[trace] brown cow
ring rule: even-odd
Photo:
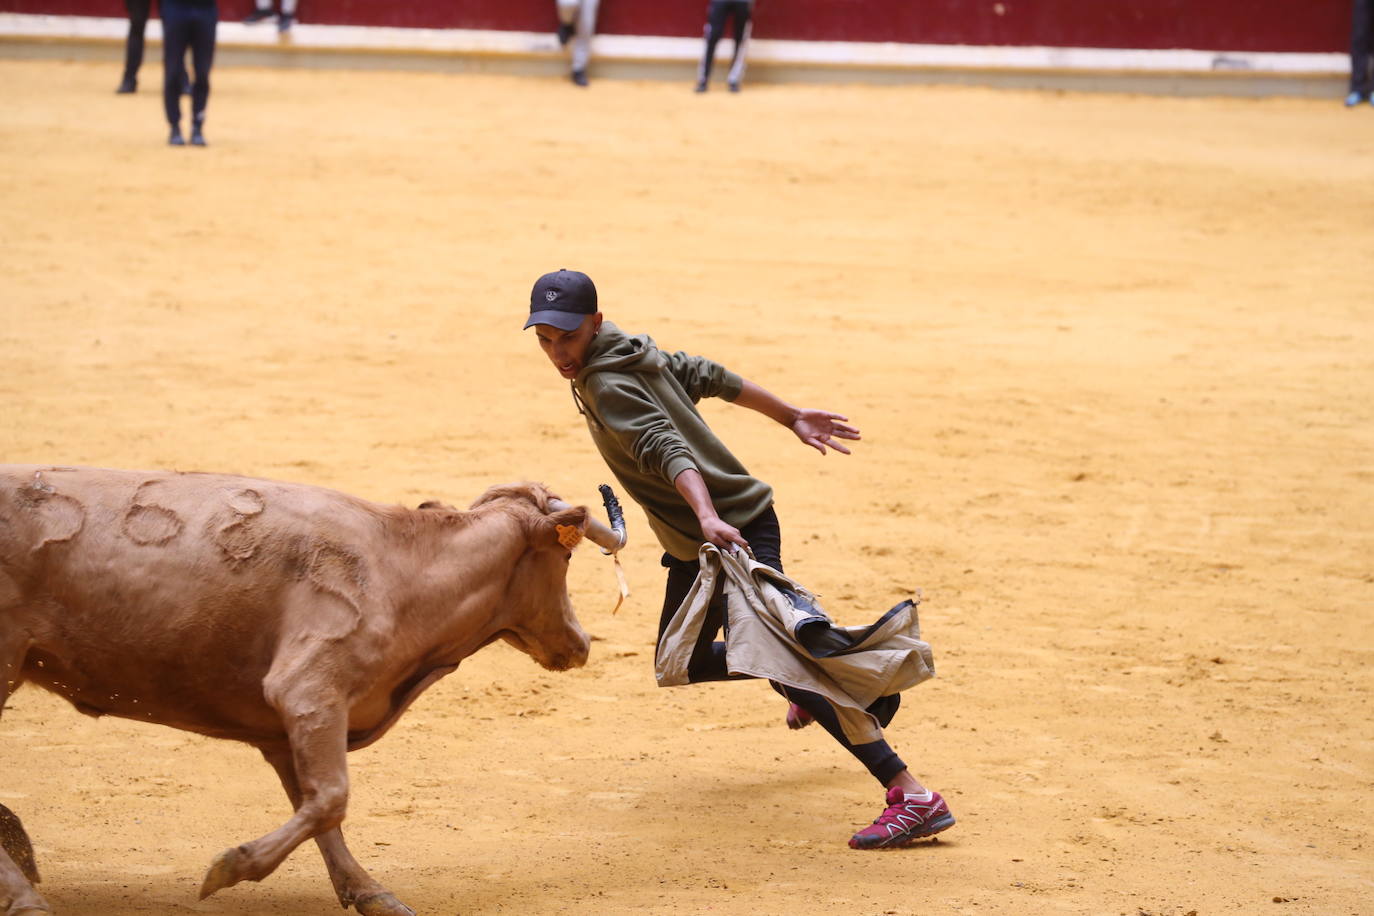
[[[584,532],[612,550],[611,531],[534,483],[489,488],[466,512],[443,507],[414,510],[383,506],[317,487],[222,475],[0,465],[0,704],[26,680],[64,697],[83,713],[148,721],[256,746],[276,771],[296,811],[278,830],[219,854],[204,879],[201,897],[244,880],[263,880],[300,842],[316,839],[340,903],[364,914],[413,914],[353,859],[340,832],[349,793],[346,753],[377,741],[421,692],[482,647],[501,637],[552,671],[584,665],[590,642],[573,614],[565,583],[571,547]],[[10,810],[0,807],[0,915],[51,912],[30,882],[38,877],[23,827]]]

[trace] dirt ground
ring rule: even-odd
[[[630,602],[614,617],[611,565],[590,548],[574,559],[572,597],[596,643],[586,669],[552,675],[506,646],[488,648],[426,694],[385,740],[352,756],[353,798],[345,830],[360,860],[419,913],[1028,914],[1374,913],[1374,398],[1374,110],[1344,111],[1337,101],[1184,99],[923,88],[759,86],[696,97],[687,85],[601,81],[581,92],[561,81],[464,75],[217,69],[205,150],[165,147],[155,65],[136,96],[115,97],[115,64],[1,61],[0,74],[0,456],[4,461],[227,471],[331,486],[385,503],[468,502],[489,484],[535,478],[584,503],[606,477],[565,387],[520,326],[535,276],[566,265],[592,274],[610,318],[671,348],[709,354],[796,403],[847,412],[865,434],[853,457],[818,456],[762,417],[712,401],[702,410],[754,473],[776,486],[789,572],[816,590],[841,623],[864,623],[918,588],[939,677],[911,691],[888,736],[916,774],[946,795],[959,823],[935,842],[892,853],[851,852],[845,839],[880,812],[880,788],[818,729],[789,733],[780,700],[759,682],[658,690],[651,659],[663,577],[642,514],[631,508]],[[272,772],[250,749],[137,723],[87,718],[32,687],[13,696],[0,723],[0,800],[22,816],[38,852],[45,895],[61,915],[337,913],[318,853],[303,847],[271,878],[195,901],[201,875],[216,852],[274,829],[290,811]]]

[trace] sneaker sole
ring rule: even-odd
[[[916,840],[933,836],[955,825],[956,821],[952,814],[947,814],[924,826],[921,832],[894,837],[870,846],[851,847],[862,851],[903,848]]]

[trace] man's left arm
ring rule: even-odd
[[[701,356],[691,356],[682,351],[665,355],[667,368],[678,380],[694,403],[703,397],[721,397],[729,402],[751,408],[771,418],[792,430],[802,442],[825,454],[828,447],[849,455],[851,451],[836,439],[860,440],[860,430],[848,424],[846,416],[822,410],[794,407],[760,386],[728,370],[720,364]]]
[[[825,454],[828,447],[846,455],[852,452],[837,439],[857,440],[861,438],[860,431],[847,423],[846,416],[822,410],[795,407],[748,379],[743,379],[740,393],[732,402],[759,412],[792,430],[799,440]]]

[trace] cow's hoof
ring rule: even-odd
[[[0,805],[0,845],[18,867],[26,879],[32,884],[41,883],[30,841],[18,817],[5,806]]]
[[[239,875],[243,857],[240,847],[233,847],[219,854],[213,861],[205,876],[199,894],[199,899],[204,899],[219,890],[236,884],[241,879]]]
[[[355,909],[363,916],[415,916],[415,911],[401,902],[392,894],[388,892],[383,892],[360,898],[355,902]]]
[[[0,911],[5,916],[37,916],[37,914],[51,914],[53,911],[45,900],[32,889],[28,888],[20,892],[18,896],[13,898],[0,894],[0,906],[8,905],[6,909]]]

